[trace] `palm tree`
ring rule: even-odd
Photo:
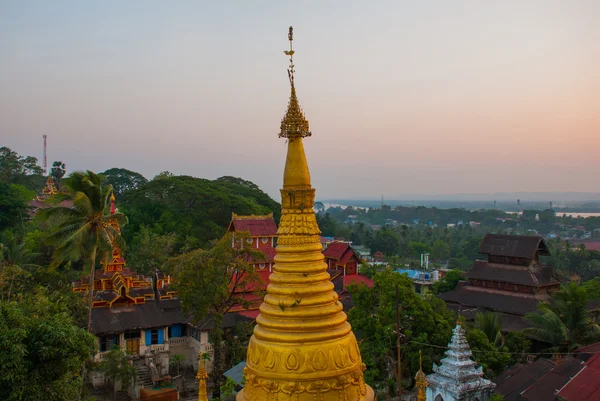
[[[93,290],[96,262],[99,257],[104,259],[111,252],[113,245],[123,249],[123,240],[116,228],[109,223],[114,219],[120,226],[126,225],[127,218],[121,213],[108,214],[108,208],[109,198],[112,193],[112,186],[103,183],[105,178],[88,170],[87,172],[74,172],[65,181],[68,193],[55,195],[54,203],[69,199],[72,203],[72,207],[60,206],[46,208],[41,211],[42,217],[56,226],[49,236],[49,242],[56,246],[53,256],[55,265],[66,261],[82,261],[90,273],[89,280],[87,329],[91,332]]]
[[[31,263],[40,254],[33,253],[27,243],[19,241],[16,235],[12,231],[8,230],[2,234],[0,241],[0,285],[1,293],[0,298],[4,298],[4,288],[5,282],[8,282],[8,286],[7,299],[10,299],[14,282],[18,276],[24,277],[29,275],[34,269],[39,267],[38,265]]]
[[[478,312],[475,317],[475,322],[474,326],[485,334],[492,345],[499,346],[503,344],[503,338],[501,332],[502,322],[501,315],[493,312],[488,312],[484,313]]]
[[[562,286],[560,291],[553,293],[552,303],[542,303],[538,305],[538,311],[526,315],[526,320],[535,327],[524,329],[525,333],[531,335],[540,341],[550,344],[549,351],[570,351],[600,338],[600,327],[590,316],[586,308],[587,300],[587,292],[575,282],[571,282]]]

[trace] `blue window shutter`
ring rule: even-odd
[[[177,337],[181,337],[181,326],[180,324],[176,324],[171,327],[171,337],[175,338]]]
[[[152,345],[151,344],[151,332],[152,331],[149,330],[145,331],[145,340],[146,346]]]
[[[160,328],[159,330],[158,328],[158,344],[164,344],[164,328]]]

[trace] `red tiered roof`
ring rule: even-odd
[[[228,230],[229,232],[233,231],[240,232],[249,232],[252,237],[269,237],[276,236],[277,230],[276,224],[271,214],[264,216],[239,216],[234,214]]]

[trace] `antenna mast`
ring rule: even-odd
[[[43,163],[44,175],[47,175],[47,136],[45,133],[43,136]]]

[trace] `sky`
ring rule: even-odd
[[[69,170],[89,169],[98,172],[114,167],[128,168],[150,178],[162,171],[213,179],[227,174],[251,180],[278,200],[286,152],[285,140],[277,137],[289,96],[287,41],[288,26],[293,24],[297,94],[314,135],[304,141],[317,198],[406,198],[436,194],[530,191],[598,191],[600,121],[600,0],[410,1],[185,1],[119,0],[91,1],[1,0],[0,5],[0,146],[7,146],[21,154],[42,157],[42,134],[48,134],[48,160],[63,160]]]

